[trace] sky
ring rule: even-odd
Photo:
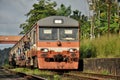
[[[33,4],[39,2],[36,0],[0,0],[0,35],[18,35],[22,29],[19,28],[20,24],[24,23],[27,18],[25,15],[25,14],[29,12],[32,7]],[[81,11],[82,13],[83,14],[88,15],[88,11],[87,0],[50,0],[52,1],[56,1],[59,7],[62,3],[66,6],[72,5],[71,6],[72,10],[76,10],[77,9]],[[2,49],[6,47],[6,48],[8,47],[12,45],[10,44],[8,45],[4,44],[0,44],[0,49]]]

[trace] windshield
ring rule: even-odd
[[[60,36],[60,40],[78,40],[78,29],[76,28],[60,28],[59,30]]]
[[[57,36],[57,29],[55,28],[40,28],[39,31],[40,35],[39,33],[40,37],[39,35],[40,40],[57,40],[58,39]]]
[[[71,41],[78,40],[78,28],[39,28],[39,39],[42,40],[58,40]]]

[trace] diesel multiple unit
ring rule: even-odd
[[[41,19],[34,25],[12,48],[9,55],[9,63],[14,66],[31,66],[36,67],[40,69],[78,69],[79,59],[80,54],[79,51],[80,44],[79,39],[79,25],[78,21],[75,20],[67,17],[61,16],[51,16],[43,19]]]

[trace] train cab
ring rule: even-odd
[[[37,57],[38,65],[39,69],[78,69],[79,57],[80,56],[79,49],[80,44],[79,39],[79,25],[78,21],[75,20],[67,17],[61,16],[53,16],[49,17],[42,19],[37,22],[38,28],[38,40],[36,46],[37,44]]]

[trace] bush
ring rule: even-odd
[[[80,50],[80,54],[81,58],[85,58],[96,57],[96,49],[94,45],[92,43],[88,42],[87,44],[81,44]]]

